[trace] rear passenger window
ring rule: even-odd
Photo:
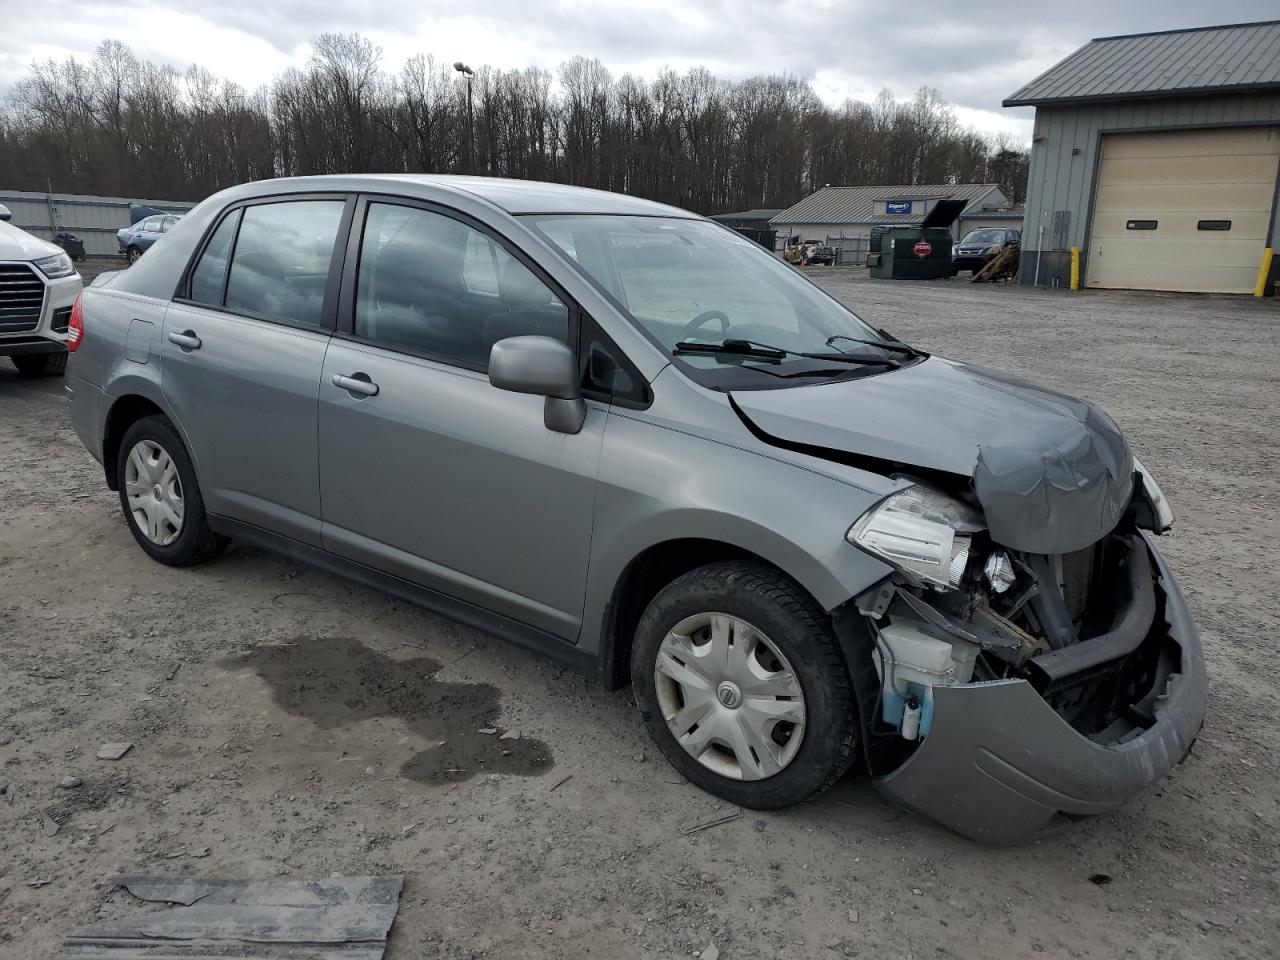
[[[240,211],[235,211],[223,220],[208,243],[191,277],[190,299],[196,302],[218,306],[222,305],[228,261],[232,242],[240,219]]]
[[[508,336],[535,334],[568,341],[568,308],[538,277],[487,235],[451,218],[430,211],[382,203],[370,203],[366,217],[357,278],[354,329],[356,337],[485,370],[493,343]]]
[[[307,200],[254,205],[245,208],[232,256],[225,301],[226,308],[271,319],[318,327],[322,327],[322,310],[330,263],[344,205],[342,200]]]

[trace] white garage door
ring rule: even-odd
[[[1280,160],[1280,128],[1246,128],[1187,132],[1103,135],[1085,284],[1092,287],[1243,293],[1253,291],[1271,217]]]

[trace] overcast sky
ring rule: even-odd
[[[437,59],[509,67],[537,65],[551,69],[574,53],[598,57],[617,75],[629,70],[650,77],[665,64],[678,70],[701,63],[721,78],[738,79],[755,73],[788,71],[808,79],[825,100],[835,105],[846,97],[870,99],[886,86],[903,100],[923,84],[938,89],[965,124],[1029,141],[1031,109],[1002,109],[1000,100],[1092,37],[1280,17],[1277,0],[1221,0],[1212,4],[1189,0],[1081,0],[1066,3],[827,0],[531,0],[337,0],[58,0],[0,0],[0,94],[38,58],[88,57],[102,39],[120,39],[142,57],[185,69],[192,61],[253,88],[285,67],[306,62],[310,40],[323,31],[357,31],[383,47],[383,64],[393,71],[414,52],[433,53]]]

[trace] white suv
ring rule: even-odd
[[[0,204],[0,356],[9,356],[23,375],[34,377],[62,375],[67,359],[66,339],[73,306],[82,288],[82,281],[71,259],[61,248],[39,239],[9,223],[10,211]]]

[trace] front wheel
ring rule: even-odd
[[[221,551],[227,541],[210,529],[192,463],[173,425],[162,414],[141,418],[129,427],[121,442],[117,458],[117,485],[123,511],[131,532],[142,549],[155,560],[170,566],[193,566],[207,561]]]
[[[678,577],[654,598],[639,621],[633,646],[632,676],[635,698],[654,741],[677,770],[697,786],[732,803],[751,808],[776,809],[808,800],[833,785],[854,761],[859,724],[848,676],[827,616],[799,586],[779,572],[761,564],[735,561],[710,564]]]
[[[135,263],[141,257],[142,253],[141,249],[132,245],[127,248],[126,255],[127,262],[131,265]]]
[[[68,355],[66,351],[60,350],[56,352],[16,356],[11,358],[21,375],[30,378],[60,376],[64,374],[66,368]]]

